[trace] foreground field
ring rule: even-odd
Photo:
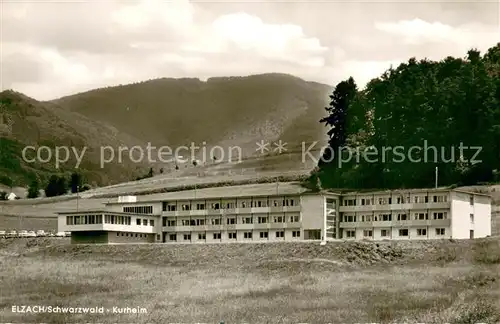
[[[373,243],[337,242],[322,246],[317,243],[220,244],[206,245],[158,245],[70,246],[64,239],[0,240],[1,280],[0,317],[5,322],[40,323],[97,322],[104,323],[191,323],[195,322],[216,323],[276,323],[403,322],[498,323],[500,319],[500,240],[482,240],[471,242]],[[12,312],[12,305],[38,305],[68,307],[102,307],[107,310],[104,314],[82,314],[18,313]],[[113,307],[145,308],[147,313],[127,314],[113,313]]]

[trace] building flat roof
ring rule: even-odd
[[[480,193],[472,191],[460,189],[456,189],[445,187],[439,188],[424,188],[416,189],[418,188],[406,189],[380,190],[374,191],[347,191],[342,194],[347,196],[356,195],[384,195],[395,194],[420,193],[427,192],[431,193],[436,192],[452,192],[450,191],[456,192],[476,195],[490,197],[491,199],[491,195],[483,193]]]
[[[311,190],[303,187],[297,182],[280,182],[278,183],[252,184],[235,186],[225,186],[192,190],[169,192],[144,196],[137,196],[137,203],[184,200],[207,199],[215,199],[219,198],[226,199],[239,198],[254,197],[296,195],[311,193]],[[125,202],[119,202],[116,200],[105,204],[128,204]]]

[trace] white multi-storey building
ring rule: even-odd
[[[491,234],[491,205],[489,196],[455,190],[416,190],[358,193],[311,192],[295,183],[268,183],[173,192],[137,197],[120,197],[117,201],[106,203],[104,210],[63,212],[59,214],[58,225],[60,231],[72,231],[72,243],[129,243],[133,242],[154,243],[252,242],[309,240],[356,239],[416,239],[484,237]]]
[[[485,237],[491,235],[491,198],[487,195],[459,190],[443,189],[415,189],[413,190],[403,190],[357,193],[350,193],[342,195],[339,211],[339,228],[340,238],[351,239],[399,239],[428,239],[451,238],[460,239]]]

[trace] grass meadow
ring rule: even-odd
[[[335,242],[323,247],[316,243],[221,244],[201,245],[90,245],[75,246],[68,245],[67,240],[27,240],[4,240],[1,244],[1,268],[0,317],[2,322],[19,323],[220,323],[351,323],[355,322],[372,323],[402,322],[423,323],[499,323],[500,316],[500,240],[465,242],[442,242],[411,245],[407,243],[355,243]],[[111,312],[101,314],[12,313],[12,305],[38,305],[68,307],[103,307]],[[148,311],[144,314],[114,314],[112,307],[142,307]]]

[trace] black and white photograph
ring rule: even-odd
[[[0,323],[53,324],[150,324],[500,324],[500,0],[0,0]]]

